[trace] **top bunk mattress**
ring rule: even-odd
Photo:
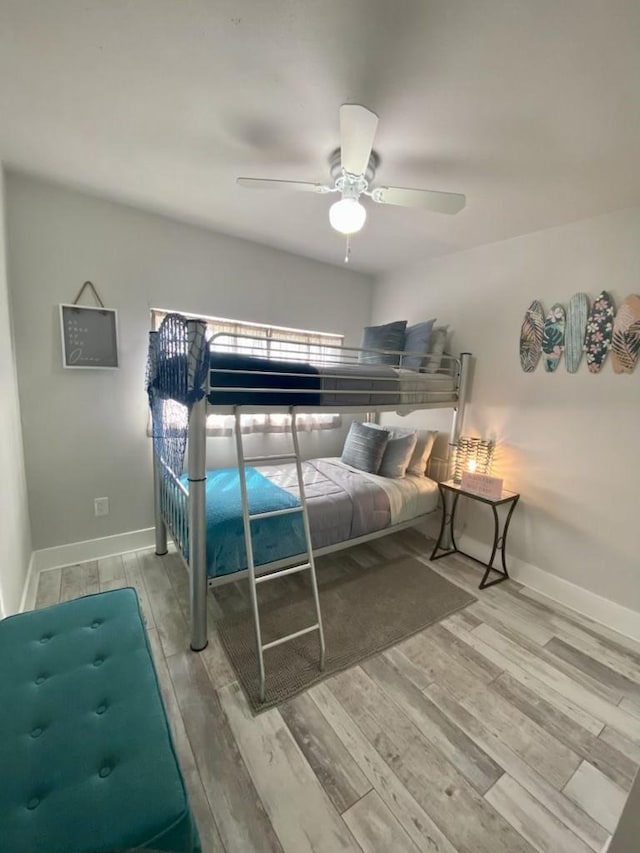
[[[448,372],[427,373],[395,368],[387,365],[353,364],[327,365],[261,358],[239,354],[211,352],[210,357],[210,391],[208,399],[211,406],[253,406],[348,407],[423,405],[433,403],[454,402],[456,398],[456,376]]]

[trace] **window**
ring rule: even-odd
[[[343,345],[343,335],[287,328],[199,315],[193,315],[179,312],[188,317],[196,316],[207,321],[207,338],[226,332],[230,337],[221,336],[214,339],[217,351],[236,352],[241,348],[245,354],[295,361],[307,360],[321,364],[335,362],[335,348]],[[242,415],[242,433],[260,432],[264,433],[285,432],[290,429],[290,417],[282,414]],[[296,418],[298,429],[306,431],[337,428],[341,423],[341,416],[335,413],[302,414]],[[229,436],[233,434],[234,416],[210,414],[207,419],[207,434],[213,436]],[[157,329],[165,316],[170,312],[166,310],[151,309],[152,329]],[[239,335],[246,335],[251,341],[239,339]]]

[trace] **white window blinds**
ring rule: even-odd
[[[229,336],[218,336],[215,340],[216,351],[232,352],[241,351],[245,354],[295,361],[311,361],[322,364],[334,362],[336,357],[336,347],[343,347],[343,336],[334,334],[279,327],[198,315],[207,322],[207,338],[226,332]],[[284,432],[290,429],[290,417],[280,414],[242,415],[242,433],[260,432],[265,433]],[[297,416],[297,427],[306,431],[337,428],[341,422],[340,415],[335,413],[316,413]],[[234,422],[233,416],[210,414],[207,420],[207,435],[226,436],[233,434]],[[152,329],[157,329],[169,310],[151,309]],[[186,316],[196,316],[179,312]]]

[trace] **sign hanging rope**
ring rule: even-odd
[[[87,280],[83,284],[72,304],[76,306],[79,302],[85,290],[85,289],[89,288],[93,295],[98,305],[103,308],[105,307],[95,287],[92,282]]]

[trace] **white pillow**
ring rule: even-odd
[[[417,476],[425,476],[426,468],[437,435],[437,431],[423,430],[416,430],[416,444],[412,455],[406,470],[406,474],[411,474]]]
[[[449,327],[449,325],[435,327],[432,332],[429,341],[428,355],[425,360],[425,365],[424,370],[428,373],[435,373],[440,369],[442,358],[446,344]]]

